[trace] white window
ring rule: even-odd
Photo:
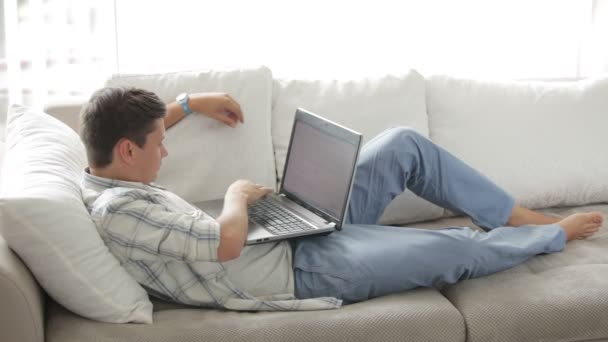
[[[105,77],[116,70],[115,30],[114,1],[76,0],[0,0],[2,23],[0,39],[0,101],[5,115],[7,103],[22,103],[39,107],[48,101],[87,97],[92,90],[102,85]]]
[[[415,69],[426,75],[442,73],[464,77],[537,78],[578,78],[608,71],[608,0],[367,0],[341,1],[319,0],[234,0],[212,1],[177,0],[165,1],[125,0],[0,0],[0,16],[3,20],[0,26],[0,115],[5,114],[8,102],[23,103],[40,107],[50,101],[69,98],[86,99],[94,89],[102,86],[105,79],[115,72],[153,72],[258,65],[267,65],[276,77],[321,78],[354,77]]]
[[[472,77],[528,78],[574,78],[582,76],[579,64],[584,37],[590,37],[592,10],[608,0],[410,0],[338,1],[318,0],[296,1],[291,0],[157,1],[119,1],[117,5],[118,50],[120,71],[150,72],[259,64],[270,66],[275,76],[302,77],[343,77],[390,72],[413,68],[426,75],[442,73]],[[598,40],[590,45],[601,45]]]

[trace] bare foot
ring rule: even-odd
[[[603,215],[599,212],[591,212],[587,213],[577,213],[569,216],[556,223],[563,228],[566,233],[567,241],[570,241],[576,239],[584,239],[592,235],[599,230],[603,222]]]

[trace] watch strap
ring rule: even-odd
[[[193,112],[189,106],[188,104],[189,98],[188,94],[179,94],[176,100],[182,108],[186,116],[192,114]]]

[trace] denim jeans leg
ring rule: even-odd
[[[388,204],[398,195],[407,188],[422,198],[449,210],[467,215],[479,226],[492,229],[504,225],[507,221],[515,204],[514,199],[485,176],[411,128],[397,127],[383,132],[365,145],[362,149],[357,168],[348,211],[347,222],[359,224],[375,224]]]
[[[483,276],[510,268],[537,254],[558,252],[564,248],[566,241],[565,231],[556,225],[509,227],[496,228],[486,233],[463,227],[455,227],[442,230],[431,230],[373,225],[347,224],[343,230],[324,237],[301,238],[295,241],[294,258],[294,270],[296,294],[297,298],[310,298],[328,296],[340,298],[347,304],[419,287],[432,287],[437,288],[463,280]]]

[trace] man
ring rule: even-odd
[[[587,238],[597,231],[603,222],[603,216],[597,212],[575,214],[564,218],[549,217],[515,205],[513,198],[475,170],[411,129],[395,128],[387,130],[371,140],[361,151],[348,212],[348,221],[343,230],[326,236],[304,238],[244,247],[248,227],[247,206],[270,192],[270,188],[240,179],[227,188],[222,214],[215,220],[170,192],[153,184],[163,159],[168,153],[163,144],[165,130],[184,118],[184,111],[207,116],[233,127],[245,121],[239,105],[229,95],[213,93],[181,96],[181,104],[174,102],[165,106],[154,93],[134,88],[105,88],[95,92],[82,113],[82,138],[87,150],[89,166],[84,172],[82,185],[85,202],[105,243],[130,274],[153,295],[180,303],[237,310],[304,310],[336,308],[341,305],[421,286],[435,287],[500,271],[516,265],[537,254],[562,251],[567,241]],[[375,225],[389,201],[405,189],[404,185],[418,195],[434,203],[469,216],[477,224],[488,229],[486,234],[465,227],[451,227],[439,231]]]

